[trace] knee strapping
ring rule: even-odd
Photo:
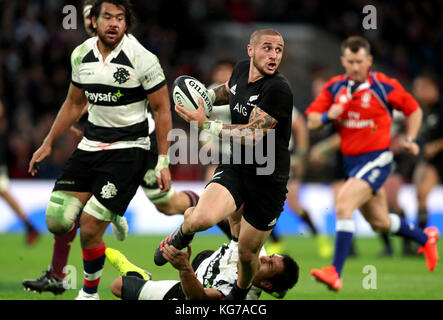
[[[60,191],[53,191],[46,212],[46,220],[47,226],[49,231],[57,235],[65,233],[71,231],[75,224],[75,220],[83,208],[83,205],[81,201],[75,197]]]

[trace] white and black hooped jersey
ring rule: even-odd
[[[149,128],[150,117],[147,111],[148,100],[146,95],[159,89],[167,83],[158,58],[142,46],[132,35],[125,35],[118,46],[108,55],[104,62],[97,46],[97,37],[90,38],[77,47],[71,55],[72,75],[72,83],[76,86],[82,88],[89,102],[88,119],[83,138],[78,148],[85,151],[96,151],[137,147],[149,150],[150,146],[149,135],[153,128]]]
[[[238,277],[237,273],[238,251],[238,242],[232,241],[227,245],[225,244],[222,246],[209,257],[202,261],[195,272],[198,280],[203,284],[203,287],[216,289],[226,296],[229,294]],[[257,300],[261,293],[261,289],[253,286],[252,287],[245,300]],[[260,257],[266,255],[266,252],[263,246],[260,253]]]

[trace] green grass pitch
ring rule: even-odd
[[[423,256],[405,257],[401,255],[401,239],[392,238],[395,250],[395,257],[383,258],[378,256],[382,247],[380,238],[356,238],[356,246],[359,254],[357,258],[349,258],[344,268],[342,289],[338,293],[329,291],[325,286],[312,280],[309,272],[311,268],[317,268],[330,264],[332,261],[319,258],[313,237],[284,237],[287,254],[291,254],[298,262],[301,269],[299,282],[287,295],[285,299],[292,300],[336,299],[341,300],[371,300],[402,299],[410,300],[443,299],[443,267],[441,262],[432,273],[428,271]],[[83,273],[81,253],[78,235],[73,244],[68,263],[76,268],[76,289],[67,290],[63,295],[55,296],[51,293],[36,294],[24,291],[21,283],[23,279],[39,277],[49,264],[52,256],[53,237],[47,234],[43,235],[34,246],[25,246],[23,234],[0,234],[0,300],[71,300],[75,298],[83,282]],[[154,266],[153,253],[157,245],[164,237],[131,235],[123,242],[119,242],[111,235],[105,235],[106,244],[123,252],[129,260],[151,272],[155,280],[178,279],[178,273],[168,264],[162,267]],[[119,275],[107,260],[99,287],[99,295],[102,300],[116,300],[109,289],[111,282]],[[205,249],[215,249],[227,239],[222,236],[199,235],[192,242],[192,256]],[[364,267],[369,265],[376,267],[369,273],[365,273]],[[273,296],[263,293],[261,299],[273,300]],[[365,277],[375,276],[369,283]],[[372,288],[365,288],[365,283],[372,284]],[[441,242],[439,252],[441,257],[443,253]]]

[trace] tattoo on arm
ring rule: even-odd
[[[246,145],[254,145],[262,139],[269,129],[273,129],[277,123],[277,120],[264,111],[258,107],[255,107],[252,111],[250,115],[248,124],[241,125],[235,124],[224,124],[221,133],[222,137],[224,135],[229,136],[230,140],[234,142],[240,143]]]
[[[215,93],[216,97],[215,102],[214,100],[214,105],[225,105],[229,103],[229,93],[226,89],[226,85],[224,84],[221,85],[214,88],[213,89]]]

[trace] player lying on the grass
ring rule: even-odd
[[[113,266],[119,271],[121,276],[114,280],[111,286],[111,291],[118,297],[125,300],[169,300],[173,299],[206,300],[223,300],[231,291],[237,280],[238,244],[237,240],[231,240],[230,245],[224,244],[216,251],[209,250],[203,251],[196,256],[191,265],[190,261],[191,247],[187,246],[187,251],[178,250],[171,245],[165,244],[162,255],[168,261],[179,271],[180,281],[174,280],[153,281],[148,273],[132,264],[118,251],[111,248],[106,248],[106,256]],[[253,279],[251,289],[246,297],[247,301],[258,299],[262,291],[269,293],[278,298],[283,298],[288,290],[294,287],[298,280],[299,274],[299,265],[288,255],[267,255],[263,247],[260,253],[260,263],[258,271]],[[238,235],[238,232],[233,231],[233,235]]]
[[[230,245],[224,244],[216,251],[206,250],[198,254],[191,264],[189,259],[191,254],[190,245],[187,252],[178,250],[172,246],[165,245],[164,256],[179,272],[180,280],[164,280],[154,281],[149,279],[149,274],[134,266],[118,251],[111,248],[106,248],[106,255],[111,264],[123,275],[114,280],[111,286],[111,290],[114,295],[124,300],[168,300],[177,299],[182,300],[186,299],[193,300],[223,300],[230,292],[237,278],[238,242],[231,240]],[[260,267],[253,280],[253,285],[246,298],[248,300],[257,300],[263,290],[279,298],[283,298],[288,290],[294,286],[298,279],[298,264],[288,255],[275,255],[267,256],[263,247],[260,258]],[[220,268],[213,268],[214,264],[219,264]]]

